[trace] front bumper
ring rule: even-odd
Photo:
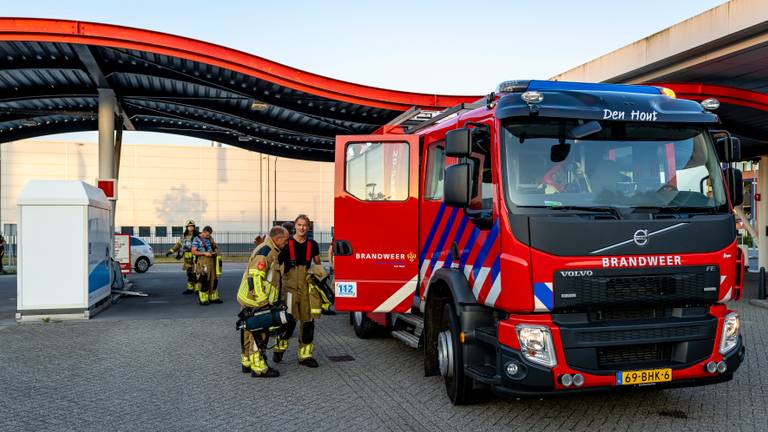
[[[714,384],[730,380],[745,357],[745,348],[741,335],[736,347],[724,355],[718,354],[719,339],[725,315],[729,312],[723,305],[710,307],[708,319],[681,320],[688,326],[687,330],[673,333],[657,331],[660,325],[656,322],[632,325],[626,323],[616,326],[560,326],[552,321],[551,315],[514,316],[501,322],[492,333],[476,334],[476,338],[487,344],[495,344],[495,349],[486,351],[493,354],[485,357],[485,367],[465,366],[465,373],[476,381],[490,385],[496,393],[519,397],[577,393],[612,390],[620,391],[640,388],[658,388],[683,387]],[[590,333],[594,328],[604,339],[591,341],[597,346],[625,346],[653,342],[647,335],[657,336],[656,342],[667,342],[678,346],[672,358],[651,363],[613,366],[590,367],[592,357],[582,354],[590,349],[583,349],[578,343],[587,342],[596,333]],[[550,368],[534,364],[521,355],[514,326],[523,322],[545,325],[550,328],[557,356],[557,366]],[[672,368],[672,380],[668,382],[636,385],[623,385],[617,382],[617,371]],[[562,374],[577,374],[584,376],[584,383],[580,386],[563,386],[560,381]],[[705,366],[710,361],[718,362],[723,361],[727,367],[724,373],[708,373]],[[707,350],[702,350],[701,336],[703,330],[712,331],[707,335],[708,345]],[[507,366],[513,362],[519,371],[511,377],[507,373]],[[625,340],[629,336],[646,338],[642,339]],[[685,340],[685,337],[699,338],[699,340]],[[677,328],[686,328],[678,322]],[[586,333],[589,337],[579,338]]]
[[[727,371],[722,374],[717,373],[713,374],[705,372],[705,365],[710,359],[684,369],[673,370],[673,377],[671,382],[637,385],[617,385],[615,375],[597,375],[576,371],[584,376],[585,382],[583,386],[564,388],[560,383],[556,381],[559,374],[548,368],[532,364],[523,358],[519,351],[503,346],[499,349],[496,369],[499,373],[495,382],[488,382],[495,393],[505,396],[516,397],[533,397],[613,391],[626,391],[641,388],[662,388],[689,387],[721,383],[729,381],[744,359],[745,353],[743,342],[740,337],[738,346],[721,359],[727,364]],[[513,377],[509,377],[504,372],[508,362],[515,362],[520,365],[518,373]]]

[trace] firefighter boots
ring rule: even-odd
[[[285,339],[278,336],[275,345],[273,353],[273,360],[275,363],[279,363],[282,361],[284,353],[288,348],[288,339]]]
[[[198,294],[199,304],[202,305],[209,305],[209,296],[207,291],[199,291]]]
[[[279,371],[268,367],[264,357],[260,351],[257,351],[250,355],[250,368],[252,377],[268,378],[279,377]]]
[[[312,368],[317,368],[319,365],[317,361],[312,357],[313,347],[313,342],[308,344],[300,344],[298,352],[299,364]]]
[[[217,304],[219,304],[223,303],[223,302],[220,297],[218,290],[217,289],[210,292],[210,303]]]
[[[189,295],[195,293],[195,284],[191,282],[187,282],[187,284],[186,288],[183,292],[182,294],[187,295]]]

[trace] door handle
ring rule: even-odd
[[[352,248],[349,242],[345,240],[334,240],[333,249],[335,256],[348,256],[352,255]]]

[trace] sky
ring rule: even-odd
[[[227,46],[290,66],[338,79],[390,89],[443,94],[487,94],[501,81],[511,79],[548,78],[719,5],[724,0],[649,0],[637,1],[572,0],[440,1],[297,1],[229,0],[219,1],[177,0],[127,1],[28,0],[3,2],[2,15],[14,17],[60,18],[116,24],[165,32]],[[194,142],[188,138],[133,132],[125,135],[124,143],[145,143]],[[42,138],[95,140],[95,133],[77,133]]]

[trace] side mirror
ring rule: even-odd
[[[742,176],[742,172],[737,169],[728,167],[724,171],[725,180],[732,206],[735,207],[742,205],[744,200],[744,194]]]
[[[472,147],[472,130],[468,128],[461,128],[446,132],[446,146],[445,151],[447,156],[456,157],[466,157],[470,156]]]
[[[736,162],[741,160],[741,145],[740,138],[736,137],[731,137],[730,141],[730,145],[726,149],[726,158],[728,162]]]
[[[716,151],[721,162],[725,162],[727,163],[741,161],[741,143],[739,137],[733,137],[726,132],[724,136],[717,138],[715,142]]]
[[[472,185],[470,173],[471,171],[469,163],[460,163],[455,165],[450,166],[445,169],[444,184],[444,201],[447,206],[454,207],[465,208],[469,206],[471,198],[471,187]]]

